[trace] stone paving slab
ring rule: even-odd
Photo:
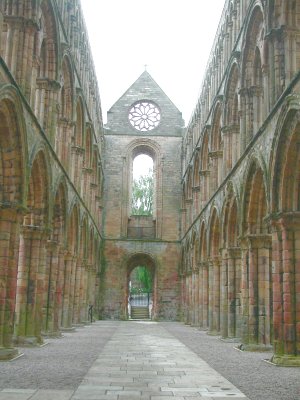
[[[199,357],[157,323],[153,322],[135,322],[131,321],[122,323],[111,338],[106,344],[103,350],[86,375],[82,383],[72,396],[72,400],[90,400],[111,399],[124,400],[128,399],[153,400],[185,400],[189,399],[194,400],[202,398],[219,399],[226,399],[231,398],[247,400],[246,396]]]
[[[205,399],[227,400],[231,398],[239,400],[248,400],[245,395],[186,346],[177,339],[160,324],[153,322],[129,321],[119,323],[113,334],[102,348],[83,379],[75,390],[31,389],[6,389],[0,390],[0,400],[154,400],[190,400]]]

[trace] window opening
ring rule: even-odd
[[[152,216],[153,214],[154,183],[153,168],[153,159],[149,156],[145,154],[141,154],[134,158],[133,163],[132,196],[132,200],[131,215],[137,215]]]

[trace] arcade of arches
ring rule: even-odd
[[[84,21],[78,0],[7,0],[0,3],[0,359],[11,359],[18,353],[18,345],[40,345],[45,335],[59,336],[63,330],[70,330],[87,322],[89,305],[93,305],[96,318],[128,318],[128,282],[131,271],[139,265],[147,266],[153,277],[153,318],[179,320],[226,339],[239,341],[241,350],[269,349],[273,354],[272,361],[282,365],[300,365],[300,0],[226,0],[198,100],[190,120],[186,128],[179,112],[146,70],[109,111],[107,125],[103,126],[99,93]],[[138,154],[147,154],[153,161],[154,206],[152,215],[141,216],[131,215],[132,161]]]

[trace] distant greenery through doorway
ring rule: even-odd
[[[152,281],[152,276],[148,268],[147,268],[143,266],[138,266],[132,271],[131,276],[131,285],[130,292],[131,294],[144,293],[151,293],[153,284]]]

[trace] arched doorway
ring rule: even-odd
[[[127,283],[126,298],[127,310],[126,314],[128,319],[155,319],[156,315],[156,272],[155,261],[150,255],[143,253],[137,253],[129,258],[127,265]]]

